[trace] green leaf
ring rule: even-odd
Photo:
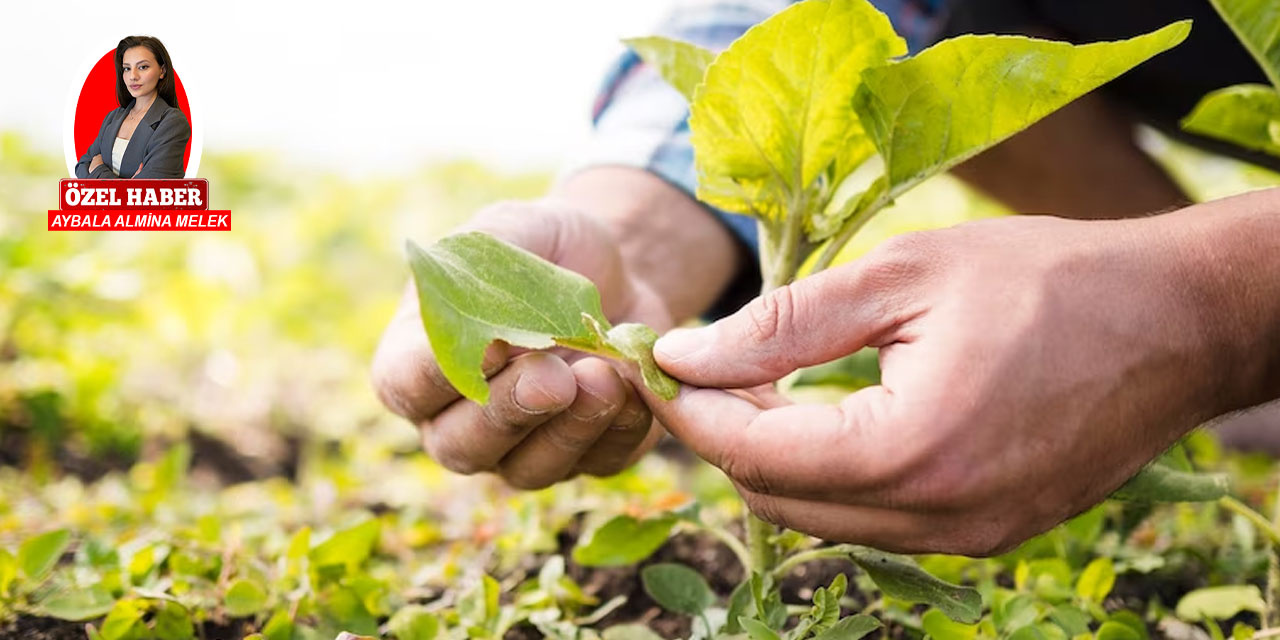
[[[16,577],[17,571],[17,562],[13,555],[3,548],[0,548],[0,597],[7,597],[9,594],[9,588]]]
[[[813,640],[857,640],[878,629],[882,626],[879,620],[869,615],[857,614],[841,619],[832,626],[816,635]]]
[[[1224,474],[1207,474],[1179,471],[1158,460],[1148,465],[1111,495],[1113,499],[1135,502],[1188,502],[1211,501],[1227,495],[1230,489],[1229,477]]]
[[[978,626],[964,624],[954,621],[941,611],[937,609],[931,609],[922,616],[922,626],[925,632],[934,640],[972,640],[978,636]]]
[[[623,566],[637,563],[652,554],[666,541],[677,521],[676,517],[666,516],[642,520],[625,515],[620,515],[613,518],[596,530],[585,542],[581,541],[573,551],[574,562],[584,566]]]
[[[702,81],[707,68],[711,63],[715,56],[712,52],[690,43],[659,36],[626,39],[622,41],[638,54],[644,61],[657,69],[663,78],[685,97],[691,104],[694,99],[695,90]]]
[[[447,237],[424,250],[409,240],[407,250],[418,293],[422,318],[434,355],[444,375],[465,397],[484,404],[490,395],[482,368],[484,351],[489,344],[500,339],[514,345],[536,349],[549,348],[565,342],[595,344],[599,338],[583,320],[584,313],[603,327],[608,327],[597,290],[587,278],[557,266],[526,251],[479,232],[469,232]]]
[[[753,596],[751,588],[752,581],[749,579],[741,581],[730,594],[725,625],[721,632],[730,635],[736,634],[742,631],[738,620],[747,610],[749,606],[753,605]]]
[[[1063,629],[1068,635],[1073,637],[1082,634],[1089,633],[1089,629],[1092,619],[1088,613],[1070,605],[1063,604],[1056,607],[1049,612],[1049,619]]]
[[[880,383],[880,374],[878,348],[864,348],[852,354],[828,363],[801,369],[794,382],[795,386],[806,386],[827,385],[850,389],[858,389]]]
[[[1276,89],[1280,90],[1280,26],[1280,5],[1271,0],[1209,0],[1257,62],[1269,80]]]
[[[186,608],[174,602],[163,602],[156,613],[154,619],[154,637],[164,640],[189,640],[196,636],[191,615]]]
[[[1076,584],[1076,592],[1083,599],[1097,603],[1101,603],[1110,592],[1114,585],[1116,578],[1116,574],[1112,560],[1108,558],[1096,558],[1083,570]]]
[[[1130,627],[1121,623],[1110,621],[1106,621],[1100,626],[1095,636],[1095,640],[1141,640],[1141,636]]]
[[[54,592],[38,601],[35,608],[40,614],[70,621],[84,621],[105,615],[112,609],[115,600],[100,584],[85,588],[67,589]]]
[[[103,640],[122,640],[128,636],[133,628],[142,618],[148,609],[148,605],[146,601],[134,599],[124,599],[117,602],[112,608],[103,621],[100,634]]]
[[[1196,622],[1212,619],[1229,619],[1243,611],[1264,612],[1266,605],[1257,586],[1250,585],[1236,585],[1201,588],[1188,593],[1177,603],[1176,612],[1178,617],[1191,622]]]
[[[1146,624],[1141,615],[1129,610],[1119,610],[1109,616],[1108,621],[1127,626],[1138,634],[1141,640],[1148,640],[1149,636]]]
[[[759,621],[744,616],[739,618],[739,624],[742,628],[752,640],[781,640],[781,637],[772,629],[767,625]]]
[[[697,572],[687,566],[671,563],[664,563],[648,566],[641,571],[641,580],[646,593],[667,610],[688,615],[699,615],[714,602],[714,595],[704,578]]]
[[[981,597],[976,589],[944,582],[924,571],[910,559],[863,547],[855,547],[851,554],[852,560],[867,573],[885,595],[901,600],[930,605],[940,610],[953,620],[968,623],[975,622],[981,618],[982,602]]]
[[[250,579],[240,578],[231,583],[226,592],[224,600],[224,606],[227,613],[233,617],[248,617],[256,614],[266,606],[267,600],[267,593],[258,581]]]
[[[379,535],[380,528],[377,519],[371,519],[344,530],[340,530],[311,550],[310,557],[313,564],[317,567],[336,565],[345,565],[349,571],[353,571],[370,556]]]
[[[661,636],[657,634],[644,625],[636,624],[624,624],[609,627],[602,632],[602,640],[663,640]]]
[[[40,580],[54,567],[68,545],[70,540],[70,532],[64,529],[60,529],[35,536],[26,540],[20,545],[17,557],[17,561],[22,575],[28,580],[34,582]]]
[[[1105,83],[1147,59],[1180,43],[1190,31],[1190,21],[1181,21],[1145,35],[1122,41],[1078,45],[1017,36],[967,35],[943,41],[909,59],[865,71],[853,104],[885,162],[888,188],[884,197],[887,202],[916,184],[967,159],[1009,137],[1080,96]]]
[[[463,396],[482,404],[488,402],[489,388],[482,369],[484,350],[495,340],[534,349],[558,346],[638,362],[646,384],[664,399],[674,398],[679,385],[656,366],[650,353],[657,334],[642,325],[622,325],[612,330],[602,311],[599,292],[588,279],[484,233],[470,232],[447,237],[425,249],[407,241],[407,250],[418,293],[421,316],[432,350],[443,374]]]
[[[1273,87],[1256,84],[1242,84],[1219,89],[1204,96],[1189,115],[1180,124],[1187,131],[1227,141],[1246,148],[1280,156],[1280,93]]]
[[[293,640],[295,632],[295,626],[293,622],[290,618],[287,611],[281,610],[272,615],[262,629],[263,636],[268,640]]]
[[[786,215],[801,215],[809,206],[792,207],[804,200],[816,200],[817,210],[847,175],[874,152],[855,113],[848,109],[862,70],[906,53],[906,43],[894,33],[887,18],[865,0],[811,0],[794,4],[747,31],[711,62],[693,100],[689,121],[697,171],[699,199],[724,209],[778,222]]]
[[[434,640],[439,631],[440,625],[439,619],[425,608],[419,605],[409,605],[402,608],[395,613],[387,623],[387,627],[398,640]]]
[[[608,331],[606,343],[621,353],[627,359],[635,362],[639,365],[645,386],[665,400],[673,400],[679,393],[679,383],[660,369],[653,356],[653,347],[659,336],[653,329],[642,324],[632,323],[623,323]]]

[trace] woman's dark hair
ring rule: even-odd
[[[116,92],[119,105],[124,108],[134,99],[130,93],[123,79],[123,57],[126,51],[131,48],[141,46],[149,49],[155,58],[156,63],[163,67],[164,74],[157,84],[157,93],[170,107],[179,108],[176,91],[172,61],[163,44],[156,38],[149,36],[128,36],[120,41],[117,47],[115,55],[116,81]]]

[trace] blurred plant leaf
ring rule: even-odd
[[[248,617],[256,614],[266,606],[268,595],[266,591],[257,580],[242,578],[236,580],[228,587],[224,600],[224,607],[228,614],[234,617]]]
[[[838,620],[835,624],[814,636],[814,640],[857,640],[882,627],[882,623],[874,617],[864,614],[856,614]]]
[[[1113,587],[1116,579],[1116,574],[1112,560],[1108,558],[1096,558],[1085,567],[1076,583],[1076,593],[1085,600],[1101,604]]]
[[[1280,37],[1276,37],[1280,30],[1280,5],[1271,0],[1210,0],[1211,3],[1240,40],[1262,69],[1274,88],[1280,89]]]
[[[1113,499],[1135,502],[1195,502],[1212,501],[1227,495],[1230,490],[1229,478],[1224,474],[1206,474],[1176,470],[1162,460],[1158,459],[1145,467],[1110,496]]]
[[[1179,618],[1191,622],[1229,619],[1244,611],[1262,613],[1266,608],[1266,604],[1258,587],[1251,585],[1234,585],[1202,588],[1189,592],[1178,601],[1175,612]]]
[[[1241,84],[1220,89],[1205,95],[1189,114],[1182,120],[1181,125],[1186,131],[1230,142],[1245,148],[1280,156],[1280,94],[1275,87],[1257,84]]]
[[[624,624],[609,627],[602,632],[602,636],[603,640],[662,640],[662,636],[657,634],[644,625],[638,624]]]
[[[425,608],[419,605],[411,605],[400,608],[387,623],[388,630],[399,640],[434,640],[439,632],[440,626],[439,619]]]
[[[83,621],[106,615],[113,607],[115,600],[101,585],[94,585],[90,587],[59,590],[37,601],[35,608],[38,613],[69,621]]]
[[[634,564],[648,557],[666,541],[677,521],[676,517],[668,515],[642,520],[626,515],[618,515],[606,522],[573,550],[574,561],[581,565],[598,567],[611,566],[622,566]]]
[[[655,601],[669,611],[694,616],[698,615],[714,603],[714,594],[701,574],[684,565],[671,563],[664,563],[645,567],[641,572],[641,578],[644,589]]]
[[[864,348],[854,353],[834,361],[800,370],[794,382],[796,386],[830,385],[853,390],[880,383],[880,375],[878,350],[873,348]]]
[[[17,557],[17,561],[22,575],[28,580],[33,582],[41,580],[57,563],[70,541],[70,532],[64,529],[60,529],[35,536],[26,540],[20,545]]]
[[[370,519],[347,529],[338,531],[310,551],[310,559],[315,566],[320,567],[342,565],[353,571],[370,556],[378,538],[380,527],[377,519]]]
[[[978,626],[965,624],[954,621],[939,609],[931,609],[922,616],[922,626],[924,631],[935,640],[974,640],[978,633]]]

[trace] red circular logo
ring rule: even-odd
[[[92,68],[81,89],[76,107],[74,125],[74,140],[77,158],[83,154],[96,137],[107,113],[120,107],[116,95],[115,49],[110,49]],[[183,84],[179,75],[171,69],[173,74],[178,102],[177,106],[192,123],[193,118]],[[184,152],[184,169],[189,167],[191,144],[189,139]]]

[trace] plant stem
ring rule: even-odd
[[[776,579],[780,579],[799,565],[812,561],[825,558],[842,557],[848,557],[852,548],[852,545],[837,545],[828,547],[822,547],[799,552],[792,555],[781,562],[773,570],[773,575]]]
[[[831,266],[841,250],[862,227],[879,211],[889,203],[883,196],[871,202],[866,208],[858,208],[831,239],[825,247],[813,266],[812,272],[816,273]]]
[[[1265,602],[1266,606],[1262,621],[1264,629],[1273,629],[1280,626],[1280,543],[1275,540],[1270,540],[1267,545],[1268,567]],[[1273,532],[1280,528],[1280,495],[1277,495],[1276,503],[1273,507],[1274,512],[1272,530]]]
[[[754,560],[752,555],[745,545],[732,534],[721,527],[713,526],[703,526],[703,529],[715,537],[727,546],[733,552],[749,575],[752,569]]]
[[[751,571],[766,574],[772,571],[777,561],[778,550],[771,539],[778,534],[778,528],[772,524],[759,518],[749,511],[747,511],[744,521],[749,552],[751,561],[749,567]]]
[[[1225,496],[1218,499],[1218,505],[1247,519],[1268,539],[1268,544],[1273,546],[1280,545],[1280,528],[1254,509],[1230,496]]]

